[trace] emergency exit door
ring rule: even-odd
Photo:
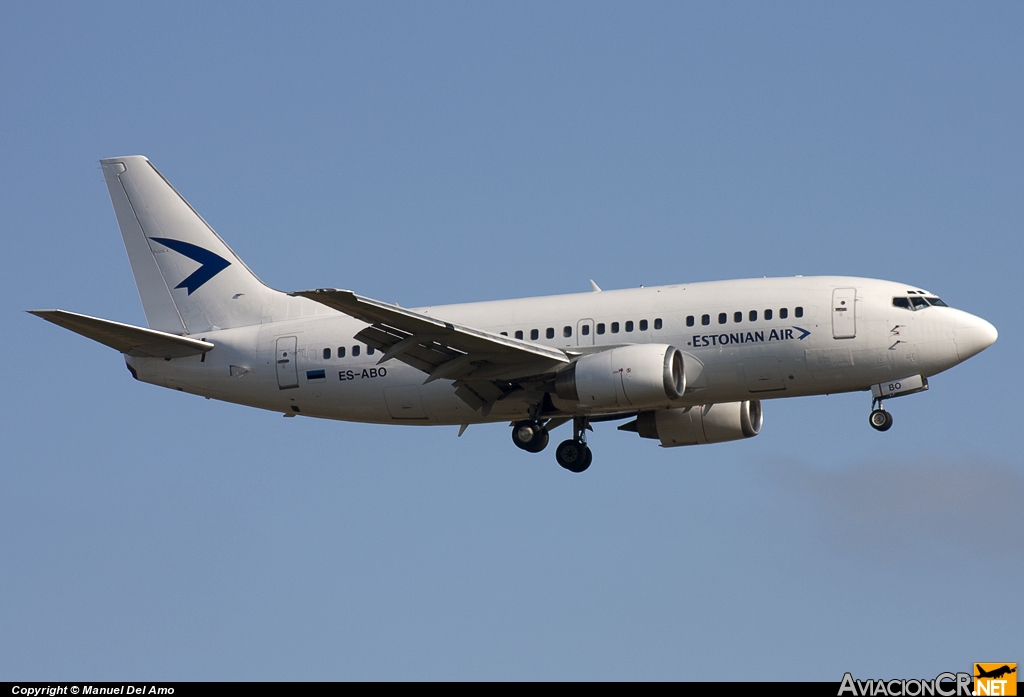
[[[577,344],[581,346],[590,345],[594,345],[595,341],[594,323],[592,319],[580,319],[577,324]]]
[[[832,312],[833,338],[838,339],[856,338],[856,312],[855,308],[856,288],[841,288],[833,290]]]

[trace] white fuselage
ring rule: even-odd
[[[954,308],[930,306],[916,311],[893,306],[893,298],[924,291],[901,283],[852,277],[799,277],[711,282],[419,308],[418,312],[461,324],[530,341],[575,352],[593,351],[595,347],[650,343],[674,345],[685,353],[687,393],[671,407],[865,390],[876,384],[912,375],[931,376],[957,364],[994,342],[994,329],[986,321]],[[125,357],[139,380],[205,396],[284,413],[362,422],[420,424],[463,424],[526,419],[530,403],[515,391],[485,414],[460,400],[446,379],[424,384],[426,374],[395,359],[378,365],[381,356],[353,339],[367,324],[303,298],[286,298],[287,307],[274,307],[261,324],[194,335],[217,346],[204,356],[170,359]],[[553,398],[553,405],[566,415],[587,415],[601,412]],[[281,348],[292,345],[293,359],[279,364]]]

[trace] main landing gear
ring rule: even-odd
[[[514,424],[512,432],[512,440],[517,447],[531,453],[539,453],[548,445],[549,439],[548,431],[545,425],[535,420],[525,420]]]
[[[869,416],[869,423],[875,429],[881,432],[889,430],[893,424],[893,416],[884,409],[881,398],[872,400],[872,410]]]
[[[586,470],[591,464],[593,457],[592,452],[583,440],[576,438],[567,440],[559,444],[556,450],[556,460],[560,466],[574,473],[580,473]]]
[[[559,444],[556,450],[556,460],[560,466],[574,473],[584,472],[590,465],[593,458],[592,452],[586,443],[585,431],[589,428],[586,418],[578,417],[573,419],[574,437]],[[512,440],[517,447],[531,453],[538,453],[548,445],[549,439],[548,430],[564,423],[564,419],[553,420],[543,423],[537,420],[526,420],[515,423],[512,429]]]

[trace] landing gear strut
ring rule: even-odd
[[[574,431],[574,438],[560,443],[556,450],[556,460],[560,466],[574,473],[581,473],[589,467],[593,458],[592,452],[586,444],[585,432],[588,428],[587,419],[583,417],[577,417],[573,419]]]
[[[512,433],[512,440],[517,447],[531,453],[538,453],[545,449],[549,441],[549,435],[547,430],[541,422],[534,420],[525,420],[517,423],[513,426]]]
[[[891,414],[884,409],[881,398],[872,400],[872,410],[869,416],[869,423],[875,429],[881,432],[889,430],[893,424],[893,418]]]

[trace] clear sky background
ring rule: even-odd
[[[1024,200],[1024,7],[1019,3],[487,3],[235,4],[5,3],[0,11],[1,320],[7,366],[0,424],[0,679],[651,679],[927,677],[982,661],[1023,661],[1024,469],[1021,456],[1021,306]],[[882,435],[867,425],[870,397],[864,393],[767,402],[762,435],[737,443],[671,450],[600,424],[591,438],[595,464],[581,476],[512,446],[507,425],[421,428],[294,419],[135,383],[117,353],[22,312],[57,307],[136,324],[146,324],[97,160],[127,153],[147,155],[259,276],[283,291],[334,285],[407,306],[583,291],[592,277],[605,288],[746,277],[845,274],[907,281],[996,324],[1001,338],[991,349],[931,381],[931,391],[891,402],[896,426]]]

